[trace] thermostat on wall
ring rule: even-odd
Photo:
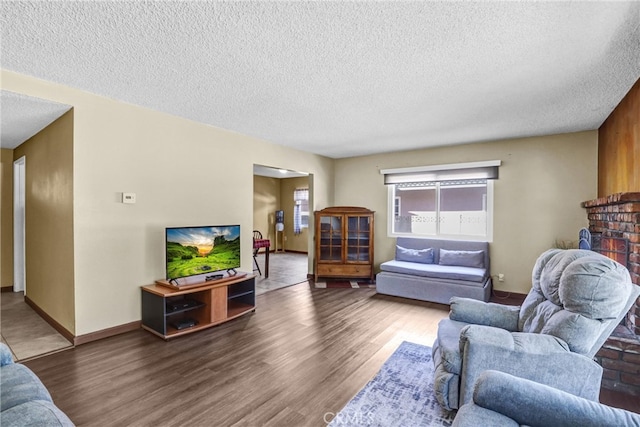
[[[128,204],[132,204],[136,203],[136,194],[134,193],[122,193],[122,203]]]

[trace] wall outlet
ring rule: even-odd
[[[503,273],[499,273],[498,276],[498,280],[499,282],[503,282],[504,280],[504,275]]]

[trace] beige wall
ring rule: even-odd
[[[2,70],[0,83],[3,89],[74,106],[74,261],[76,335],[81,335],[140,320],[140,286],[164,277],[164,228],[168,226],[236,223],[242,226],[242,271],[252,271],[251,243],[253,224],[253,164],[274,165],[287,169],[308,171],[314,175],[315,203],[321,206],[333,203],[333,159],[291,149],[232,132],[132,105],[119,102],[67,87]],[[137,204],[120,204],[122,191],[137,193]]]
[[[7,149],[0,149],[0,195],[1,193],[0,207],[0,287],[13,287],[13,150]]]
[[[275,237],[274,236],[275,211],[280,208],[280,179],[260,176],[254,176],[253,229],[261,232],[264,238],[270,239],[273,246]],[[275,250],[272,245],[271,250]]]
[[[578,229],[586,224],[586,216],[579,202],[596,198],[597,132],[590,132],[475,144],[336,160],[294,150],[235,133],[2,70],[0,82],[3,89],[74,106],[73,150],[75,333],[81,335],[140,320],[140,287],[164,276],[164,226],[237,223],[242,227],[242,271],[252,271],[251,244],[254,215],[254,163],[308,172],[314,198],[311,210],[337,205],[365,206],[376,211],[376,237],[375,260],[377,264],[393,257],[394,240],[386,236],[387,193],[379,169],[497,159],[504,161],[495,188],[495,232],[491,249],[493,274],[504,273],[507,281],[495,284],[497,289],[526,293],[529,289],[531,268],[537,256],[557,239],[575,239]],[[133,206],[120,203],[121,192],[135,192],[138,200]],[[313,248],[309,242],[310,260]]]
[[[395,240],[387,235],[387,192],[380,169],[493,160],[501,160],[500,175],[494,186],[494,237],[490,247],[492,266],[492,275],[505,274],[505,282],[499,282],[494,278],[495,289],[523,293],[529,292],[533,264],[540,253],[553,246],[556,240],[577,240],[578,229],[588,225],[585,212],[579,203],[595,198],[597,194],[597,131],[519,139],[393,153],[337,160],[335,167],[335,204],[361,206],[375,210],[375,265],[393,258]]]
[[[73,171],[73,110],[71,110],[14,150],[14,159],[25,157],[26,170],[25,197],[25,295],[57,322],[72,334],[75,332],[74,287],[73,191],[74,182]]]

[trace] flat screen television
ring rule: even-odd
[[[172,280],[192,276],[210,274],[227,270],[230,274],[235,274],[235,269],[240,267],[240,225],[225,225],[221,226],[166,227],[166,280]]]

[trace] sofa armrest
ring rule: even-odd
[[[3,343],[0,343],[0,366],[4,366],[6,365],[13,364],[14,363],[13,358],[11,351],[7,345]]]
[[[602,367],[589,358],[569,351],[567,344],[559,338],[543,334],[511,333],[501,329],[478,325],[469,325],[462,329],[460,342],[462,358],[462,364],[460,388],[460,406],[472,400],[473,387],[480,374],[486,370],[495,370],[509,373],[516,376],[529,379],[592,400],[598,401],[602,376]]]
[[[503,415],[522,425],[537,426],[547,426],[578,425],[584,427],[610,425],[640,426],[640,415],[620,409],[612,408],[594,401],[582,398],[546,385],[500,372],[490,370],[484,372],[478,377],[473,396],[473,401],[477,405]],[[503,396],[510,396],[506,400]]]
[[[508,417],[502,414],[473,403],[469,403],[462,406],[458,411],[452,423],[452,427],[477,427],[481,426],[504,427],[520,427],[520,424]]]
[[[450,311],[449,318],[454,320],[472,324],[491,326],[514,332],[518,330],[518,322],[520,306],[511,306],[485,302],[468,298],[452,297],[450,301]]]

